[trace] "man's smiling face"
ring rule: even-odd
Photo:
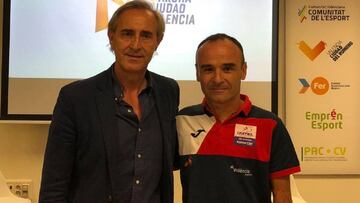
[[[108,35],[111,47],[115,54],[116,60],[116,68],[120,69],[120,72],[134,72],[145,71],[152,57],[154,52],[157,48],[161,40],[158,38],[157,31],[157,22],[155,17],[153,13],[145,9],[132,9],[125,11],[120,15],[115,32],[110,32]]]

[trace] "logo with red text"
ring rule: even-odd
[[[324,131],[329,130],[339,130],[343,129],[343,120],[344,118],[343,113],[339,112],[334,108],[329,111],[325,112],[316,112],[306,111],[305,114],[305,119],[310,122],[310,127],[315,130],[320,130]]]

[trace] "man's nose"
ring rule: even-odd
[[[131,41],[131,48],[135,49],[139,49],[141,45],[141,40],[139,36],[134,36]]]
[[[223,82],[224,77],[223,79],[223,73],[220,71],[218,70],[214,72],[214,74],[213,81],[217,83],[219,83]]]

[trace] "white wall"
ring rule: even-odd
[[[35,124],[5,123],[0,123],[0,169],[6,178],[11,179],[32,179],[34,184],[35,194],[35,198],[33,202],[37,202],[38,192],[39,188],[43,155],[47,137],[48,124]],[[360,190],[360,176],[348,175],[350,176],[303,176],[299,175],[295,177],[300,191],[303,197],[310,203],[353,203],[360,202],[360,195],[358,194]],[[281,20],[280,25],[282,26],[280,30],[280,58],[279,62],[280,68],[280,82],[279,111],[280,115],[284,115],[284,79],[284,58],[283,29],[284,0],[281,0],[281,7],[280,12]],[[181,203],[181,193],[178,176],[176,172],[176,203]],[[182,99],[183,104],[188,102],[185,94]],[[195,100],[201,99],[201,95],[196,95]],[[0,18],[0,27],[2,27],[2,16]],[[0,32],[0,37],[2,40],[2,32]],[[0,13],[3,14],[1,6]],[[190,94],[188,97],[194,99]],[[2,6],[3,1],[3,0],[0,0]]]
[[[8,124],[0,123],[0,170],[7,179],[31,179],[33,182],[34,193],[36,197],[34,202],[38,201],[37,199],[40,181],[42,164],[45,144],[46,144],[48,125],[40,124]]]

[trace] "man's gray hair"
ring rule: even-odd
[[[145,9],[151,11],[154,15],[156,19],[157,23],[157,34],[158,38],[162,38],[164,34],[165,30],[165,22],[163,17],[161,13],[155,9],[154,9],[152,4],[149,2],[142,0],[135,0],[126,3],[118,8],[114,13],[110,20],[108,24],[108,33],[111,32],[115,32],[117,28],[117,23],[120,15],[125,11],[132,9]]]

